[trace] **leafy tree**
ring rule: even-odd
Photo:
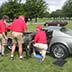
[[[51,17],[62,17],[62,10],[57,9],[59,10],[54,11],[51,13]]]
[[[42,17],[46,17],[46,18],[50,17],[50,13],[49,12],[45,12],[42,16]]]
[[[8,0],[8,2],[3,3],[1,7],[0,8],[0,17],[4,16],[2,15],[7,15],[11,18],[13,19],[20,15],[25,15],[31,18],[33,18],[31,17],[35,18],[35,21],[37,21],[37,17],[46,17],[43,15],[46,15],[47,9],[47,3],[43,0],[26,0],[26,3],[25,4],[20,2],[23,0]]]
[[[41,17],[39,16],[43,17],[42,16],[47,10],[47,3],[43,0],[26,0],[25,6],[27,14],[28,17],[32,17],[36,19],[34,20],[37,21],[37,17]]]
[[[67,0],[64,5],[62,9],[62,11],[64,15],[64,17],[72,17],[72,0]]]
[[[20,15],[25,15],[25,13],[24,4],[20,3],[21,0],[19,0],[19,2],[18,4],[18,0],[8,0],[8,2],[6,2],[3,4],[2,5],[0,8],[0,14],[1,16],[6,15],[7,15],[11,18],[13,19],[19,16]]]

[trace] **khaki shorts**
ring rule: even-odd
[[[6,41],[7,42],[4,38],[2,34],[0,34],[0,44],[6,45]]]
[[[19,32],[12,32],[12,35],[13,43],[17,44],[15,43],[21,43],[21,45],[24,41],[23,40],[23,34]]]

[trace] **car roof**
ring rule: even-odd
[[[59,26],[47,26],[49,27],[45,27],[42,29],[47,30],[59,30],[63,27]]]

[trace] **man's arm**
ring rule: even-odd
[[[2,34],[5,39],[8,39],[6,35],[5,36],[5,32],[2,33]]]
[[[7,39],[7,36],[5,34],[6,30],[6,26],[5,23],[2,23],[1,26],[1,31],[4,38]]]

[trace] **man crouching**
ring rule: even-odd
[[[48,47],[47,42],[46,34],[42,29],[42,25],[37,25],[39,26],[36,26],[37,33],[36,34],[33,41],[34,41],[35,44],[34,45],[35,48],[36,48],[36,47],[40,49],[39,51],[42,57],[42,60],[41,58],[40,63],[43,62],[46,56],[46,51]],[[35,49],[33,51],[33,53],[35,53]]]

